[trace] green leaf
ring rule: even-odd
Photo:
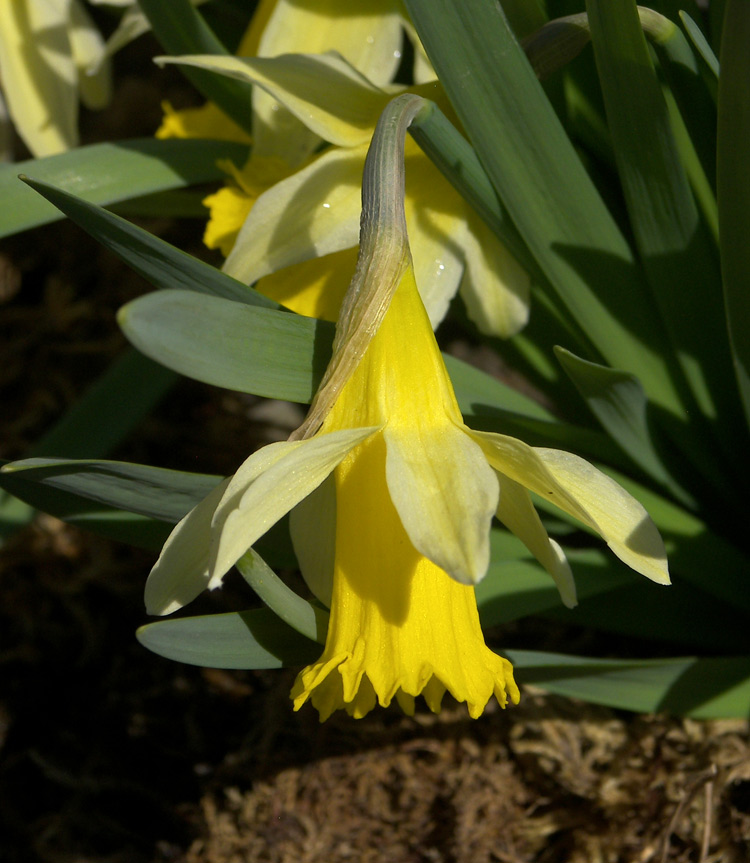
[[[4,201],[0,215],[0,238],[61,219],[61,214],[56,208],[31,192],[18,178],[18,174],[30,174],[42,181],[74,194],[87,201],[105,205],[160,191],[180,188],[197,183],[224,178],[225,174],[217,165],[218,160],[227,159],[241,165],[247,158],[248,150],[246,146],[224,141],[134,139],[124,141],[83,146],[62,154],[15,163],[0,165],[0,198]]]
[[[750,592],[745,588],[750,564],[747,554],[713,530],[702,520],[648,487],[617,471],[606,467],[606,472],[643,505],[659,529],[665,541],[671,571],[703,591],[745,612],[750,612]],[[719,517],[726,522],[730,515],[725,508]]]
[[[55,454],[69,457],[92,456],[103,456],[117,445],[162,397],[176,379],[172,372],[152,362],[131,348],[121,355],[47,433],[30,448],[29,455]],[[33,518],[34,509],[6,494],[0,494],[0,538],[7,536]]]
[[[549,574],[533,559],[525,549],[519,558],[509,560],[498,547],[498,543],[503,541],[503,531],[493,529],[491,533],[491,562],[487,575],[475,588],[482,625],[486,627],[501,624],[530,615],[558,609],[561,603],[559,592]],[[578,550],[565,550],[573,571],[579,601],[601,593],[606,594],[633,581],[633,574],[610,555],[594,549]]]
[[[635,712],[650,713],[661,711],[698,719],[743,718],[750,716],[750,657],[744,656],[701,659],[695,657],[645,660],[592,659],[552,653],[512,650],[502,651],[513,663],[520,683],[540,686],[547,691]]]
[[[715,84],[719,77],[719,62],[710,45],[700,29],[693,19],[685,11],[680,11],[679,15],[685,29],[694,47],[704,62],[706,67],[713,76]],[[710,91],[715,98],[716,95],[716,85]]]
[[[161,548],[171,529],[170,525],[149,517],[127,512],[88,500],[77,494],[46,486],[41,483],[26,479],[20,475],[0,471],[0,488],[32,508],[48,513],[69,523],[109,538],[155,551]],[[4,506],[0,512],[0,532],[8,532],[19,525],[12,507],[7,512]]]
[[[670,491],[682,503],[692,507],[695,503],[686,492],[672,479],[654,447],[647,419],[647,399],[640,381],[630,373],[612,369],[581,359],[565,349],[556,347],[555,352],[559,361],[591,410],[608,433],[641,469]]]
[[[532,254],[578,326],[590,338],[594,360],[603,357],[611,366],[630,370],[644,382],[651,399],[681,420],[685,411],[662,353],[664,330],[652,314],[643,276],[624,238],[581,163],[505,19],[500,4],[470,0],[457,4],[447,0],[407,0],[406,4],[430,58],[494,186]]]
[[[659,38],[652,39],[662,69],[689,133],[689,137],[698,154],[710,188],[715,190],[716,90],[716,78],[704,76],[700,61],[680,29],[674,24],[672,31]],[[645,14],[641,8],[640,15]]]
[[[208,264],[179,250],[120,217],[50,185],[26,177],[25,182],[45,197],[97,240],[120,257],[138,273],[158,288],[176,288],[225,297],[240,302],[271,308],[280,308],[277,304]]]
[[[142,626],[136,631],[136,637],[144,647],[166,658],[189,664],[207,667],[238,669],[262,669],[304,665],[315,661],[321,653],[320,645],[306,638],[287,625],[266,607],[253,610],[159,621]]]
[[[124,306],[118,316],[121,327],[130,341],[147,356],[185,375],[220,387],[304,403],[311,400],[330,357],[333,332],[333,324],[310,318],[233,302],[188,291],[170,290],[147,295]]]
[[[136,513],[174,524],[199,502],[221,481],[221,477],[189,473],[144,465],[102,460],[70,460],[46,457],[25,459],[5,464],[1,470],[4,475],[13,475],[80,496],[115,509]]]
[[[243,577],[263,602],[282,620],[302,635],[321,644],[325,643],[330,613],[324,608],[314,605],[291,590],[270,568],[256,551],[251,549],[235,564]]]
[[[721,260],[726,310],[731,347],[740,396],[748,423],[750,423],[750,289],[750,260],[748,256],[747,241],[750,224],[750,50],[750,4],[745,0],[727,0],[720,59],[721,65],[718,100],[717,180],[719,211]]]
[[[139,6],[149,20],[154,33],[166,51],[173,55],[192,54],[228,54],[225,46],[221,43],[189,0],[139,0]],[[252,86],[198,69],[183,67],[183,73],[208,101],[213,102],[241,127],[250,132],[252,127],[252,111],[251,106]]]
[[[747,616],[745,611],[726,601],[718,599],[677,575],[672,585],[664,590],[631,573],[622,573],[628,577],[617,583],[611,591],[588,594],[574,610],[563,609],[558,605],[543,611],[545,617],[565,624],[586,627],[601,632],[609,632],[655,642],[670,643],[673,651],[696,651],[703,656],[719,653],[726,654],[747,650],[746,628]],[[700,625],[696,627],[696,609],[700,609]],[[574,563],[574,574],[578,583],[579,567]]]
[[[104,456],[118,445],[161,399],[176,380],[175,374],[131,349],[126,349],[109,367],[59,421],[30,448],[28,456],[54,455],[70,458],[98,458]]]
[[[700,217],[671,129],[669,111],[646,44],[635,4],[630,0],[587,0],[591,34],[618,170],[637,247],[678,362],[702,416],[714,425],[714,433],[725,440],[735,408],[731,392],[718,384],[730,375],[731,363],[726,344],[723,309],[716,301],[716,291],[720,280],[716,250]],[[679,437],[690,449],[698,467],[704,466],[711,451],[693,430]],[[714,462],[709,469],[715,476],[723,468]],[[628,365],[611,365],[628,370]]]

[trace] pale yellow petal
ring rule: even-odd
[[[71,17],[69,33],[73,58],[78,71],[78,81],[81,100],[89,109],[101,109],[109,103],[112,93],[111,73],[105,54],[104,40],[83,6],[78,0],[74,0],[71,6]]]
[[[507,338],[515,334],[527,324],[529,313],[530,278],[528,274],[479,217],[466,206],[466,230],[461,240],[466,262],[466,268],[460,291],[470,317],[483,334]]]
[[[298,314],[335,322],[338,317],[342,302],[356,265],[357,249],[352,248],[308,260],[282,269],[260,279],[255,285],[255,289]]]
[[[274,186],[259,197],[240,231],[235,245],[222,268],[235,278],[249,284],[268,274],[308,259],[356,246],[358,242],[359,217],[361,209],[361,191],[362,169],[366,149],[366,145],[349,150],[333,148],[325,152],[312,163]]]
[[[336,54],[313,55],[291,54],[275,58],[243,58],[213,55],[187,55],[176,58],[157,58],[158,63],[177,63],[214,71],[244,82],[259,86],[279,102],[318,136],[334,144],[350,147],[369,142],[375,123],[389,99],[388,95],[377,88],[341,57]],[[279,156],[286,158],[283,152]]]
[[[406,174],[405,193],[405,211],[417,285],[433,328],[445,317],[450,303],[457,291],[464,273],[464,252],[460,240],[465,232],[465,207],[457,194],[435,166],[411,139],[407,137],[405,167]]]
[[[329,476],[307,497],[291,510],[289,524],[290,534],[294,551],[297,558],[302,576],[312,593],[327,607],[331,605],[335,551],[336,523],[336,491],[333,476]]]
[[[571,609],[577,604],[575,582],[569,565],[562,549],[554,540],[550,539],[536,511],[526,488],[498,471],[497,477],[500,487],[500,495],[497,517],[508,529],[523,542],[554,580],[564,604]]]
[[[0,6],[0,75],[8,110],[21,137],[34,155],[40,157],[58,153],[77,145],[78,89],[78,73],[73,60],[68,30],[70,1],[61,3],[56,0],[37,0],[33,3],[4,1]]]
[[[489,534],[491,521],[498,504],[498,482],[481,449],[462,428],[446,423],[421,427],[391,423],[383,430],[387,448],[386,475],[391,497],[411,542],[418,551],[462,584],[475,584],[483,578],[489,565]]]
[[[209,585],[209,552],[211,536],[211,523],[216,509],[231,480],[227,479],[222,482],[178,523],[167,540],[146,582],[145,593],[146,610],[149,614],[158,615],[170,614],[192,601]]]
[[[400,62],[402,43],[402,27],[396,0],[359,0],[355,5],[349,0],[278,0],[264,29],[257,53],[265,58],[294,53],[319,54],[335,50],[373,83],[380,86],[391,81]]]
[[[278,0],[267,18],[256,50],[249,44],[240,46],[239,56],[275,57],[290,54],[322,54],[334,50],[375,85],[385,84],[392,79],[400,59],[401,29],[399,17],[395,13],[396,3],[389,0],[366,0],[353,5],[350,0]],[[283,153],[289,164],[298,165],[310,155],[319,140],[318,136],[310,133],[302,120],[290,114],[273,95],[256,88],[253,94],[253,114],[257,153]]]
[[[615,554],[629,566],[657,583],[669,584],[666,554],[660,534],[641,504],[611,479],[580,457],[558,450],[531,447],[513,438],[503,435],[472,431],[474,438],[482,444],[489,461],[494,468],[579,520],[602,536]]]
[[[271,444],[256,452],[245,461],[232,479],[215,511],[211,529],[210,573],[209,588],[217,587],[226,573],[257,539],[318,486],[350,450],[371,435],[376,428],[355,428],[316,437],[306,441],[288,441]]]

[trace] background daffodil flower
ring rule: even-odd
[[[104,41],[79,0],[0,0],[0,100],[4,99],[8,113],[19,135],[35,157],[47,156],[67,150],[78,143],[78,110],[79,98],[88,108],[100,108],[107,104],[112,92],[108,65],[104,60]],[[88,74],[90,68],[96,68],[96,73]]]
[[[228,255],[224,270],[301,314],[335,320],[349,279],[358,239],[360,211],[359,188],[367,148],[378,117],[393,94],[381,89],[340,56],[331,54],[287,56],[275,58],[181,57],[176,61],[214,70],[256,85],[269,93],[319,137],[334,145],[258,196],[257,169],[253,157],[243,171],[232,171],[234,182],[205,201],[212,211],[205,239]],[[417,281],[434,327],[444,318],[450,301],[459,287],[470,317],[484,333],[508,337],[522,328],[528,319],[529,276],[411,138],[406,143],[407,178],[405,203]],[[442,99],[440,86],[435,82],[416,88],[421,95]],[[242,224],[239,220],[243,196],[247,215]]]
[[[365,0],[354,10],[349,0],[261,0],[237,49],[239,57],[267,57],[304,52],[314,54],[335,50],[370,79],[383,86],[391,81],[400,62],[402,42],[402,20],[396,0]],[[307,160],[322,141],[273,96],[256,87],[252,100],[253,157],[272,157],[284,163],[287,174]],[[175,111],[165,103],[165,119],[156,137],[205,137],[244,141],[249,140],[245,131],[211,102],[199,108]]]
[[[465,425],[419,292],[406,236],[403,203],[404,133],[423,100],[408,94],[392,101],[376,131],[365,170],[363,223],[359,262],[339,319],[332,360],[305,422],[288,440],[261,448],[175,527],[148,579],[145,598],[150,613],[166,614],[186,604],[206,587],[215,587],[252,544],[285,513],[299,505],[321,514],[315,531],[322,554],[310,547],[311,531],[291,527],[302,571],[312,590],[332,607],[326,645],[320,661],[300,672],[292,692],[296,709],[310,698],[323,719],[340,707],[357,717],[396,698],[408,712],[419,693],[435,711],[447,689],[477,717],[493,693],[501,704],[519,699],[510,664],[490,651],[483,641],[472,585],[485,575],[489,562],[489,529],[494,514],[524,542],[557,582],[566,605],[575,604],[574,584],[562,550],[547,535],[528,494],[535,491],[600,533],[621,560],[656,582],[669,583],[663,541],[643,508],[624,490],[584,460],[561,451],[531,447],[505,435],[475,432]]]

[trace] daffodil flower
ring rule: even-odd
[[[234,183],[204,201],[212,210],[205,241],[227,254],[224,271],[302,314],[336,321],[357,247],[360,212],[359,189],[366,152],[378,117],[396,89],[379,87],[341,57],[331,53],[323,55],[291,55],[277,58],[183,57],[166,60],[210,69],[253,84],[266,91],[318,136],[333,145],[299,170],[281,179],[258,197],[257,171],[253,157],[243,171],[232,170]],[[470,317],[484,333],[508,337],[522,328],[528,319],[529,276],[415,143],[410,139],[406,146],[407,171],[406,210],[417,282],[433,327],[441,321],[459,288]],[[418,86],[419,94],[444,100],[437,81]],[[239,220],[244,198],[246,219]]]
[[[422,47],[397,0],[369,0],[352,11],[350,0],[262,0],[237,50],[237,56],[267,58],[303,53],[314,55],[334,51],[369,81],[385,87],[394,76],[401,59],[404,30],[409,32],[415,55],[414,73],[418,81],[435,78]],[[252,101],[252,138],[212,103],[193,109],[174,110],[165,102],[165,117],[156,137],[202,137],[253,143],[251,158],[241,169],[226,160],[220,163],[230,179],[226,186],[203,201],[211,212],[203,240],[209,248],[219,248],[225,257],[230,254],[245,219],[258,197],[305,166],[323,141],[319,130],[313,129],[274,94],[256,86]],[[349,248],[319,263],[309,255],[292,273],[283,272],[281,285],[273,275],[255,287],[299,312],[335,320],[356,259],[357,214],[347,233]],[[362,166],[360,161],[354,181],[357,203]]]
[[[273,57],[304,52],[314,54],[335,50],[370,79],[384,85],[392,80],[401,59],[403,18],[397,0],[368,0],[353,10],[350,0],[261,0],[237,50],[239,57]],[[277,159],[286,169],[277,179],[287,175],[307,160],[321,142],[320,138],[274,97],[256,87],[252,99],[253,154],[250,166],[257,157]],[[157,132],[157,137],[207,137],[243,141],[247,139],[246,133],[213,104],[208,103],[200,108],[177,111],[165,104],[165,121]]]
[[[290,529],[308,586],[332,609],[323,656],[299,674],[292,691],[295,710],[310,699],[323,719],[341,707],[357,718],[395,698],[408,713],[414,710],[414,698],[421,693],[431,709],[438,710],[445,690],[467,705],[472,718],[481,714],[493,693],[501,705],[519,698],[510,663],[492,652],[483,640],[472,586],[485,575],[489,561],[489,531],[493,514],[517,534],[555,579],[567,605],[575,604],[574,584],[562,549],[548,537],[532,504],[529,491],[546,498],[601,534],[621,560],[658,583],[669,583],[664,546],[644,508],[609,478],[579,457],[555,450],[531,447],[506,435],[472,431],[465,425],[415,281],[403,210],[403,147],[406,127],[424,102],[410,94],[393,100],[378,125],[365,167],[360,258],[338,322],[332,359],[304,423],[288,440],[261,448],[175,527],[147,581],[146,600],[149,612],[164,615],[184,605],[207,587],[213,589],[254,542],[285,513],[293,510]]]
[[[64,151],[78,144],[77,118],[79,98],[89,108],[102,108],[109,100],[111,88],[108,65],[101,60],[104,56],[104,41],[79,0],[0,0],[0,88],[10,116],[20,136],[34,156],[41,157]],[[99,67],[95,74],[89,74],[89,68]]]

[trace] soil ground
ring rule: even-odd
[[[696,722],[665,716],[637,716],[563,699],[525,688],[520,706],[469,721],[462,707],[449,704],[438,717],[420,706],[414,718],[380,709],[361,721],[336,716],[321,726],[311,708],[293,714],[287,695],[295,672],[229,672],[183,666],[151,655],[137,644],[132,633],[144,620],[141,590],[154,556],[96,537],[41,514],[0,549],[0,860],[4,863],[337,863],[341,861],[425,863],[740,863],[750,860],[750,752],[747,721]],[[73,226],[62,222],[6,241],[0,255],[0,383],[3,392],[0,456],[20,457],[125,347],[113,319],[119,305],[146,289],[142,283]],[[280,406],[182,381],[112,457],[199,471],[230,473],[256,442],[279,436],[294,421]],[[93,139],[150,134],[159,121],[159,97],[183,92],[175,72],[157,83],[140,53],[126,53],[120,58],[116,107],[88,123]],[[527,646],[537,635],[558,646],[567,633],[523,621],[516,629],[490,635],[501,646]],[[199,253],[200,224],[149,223],[148,228]],[[242,608],[241,585],[232,585],[215,602]]]

